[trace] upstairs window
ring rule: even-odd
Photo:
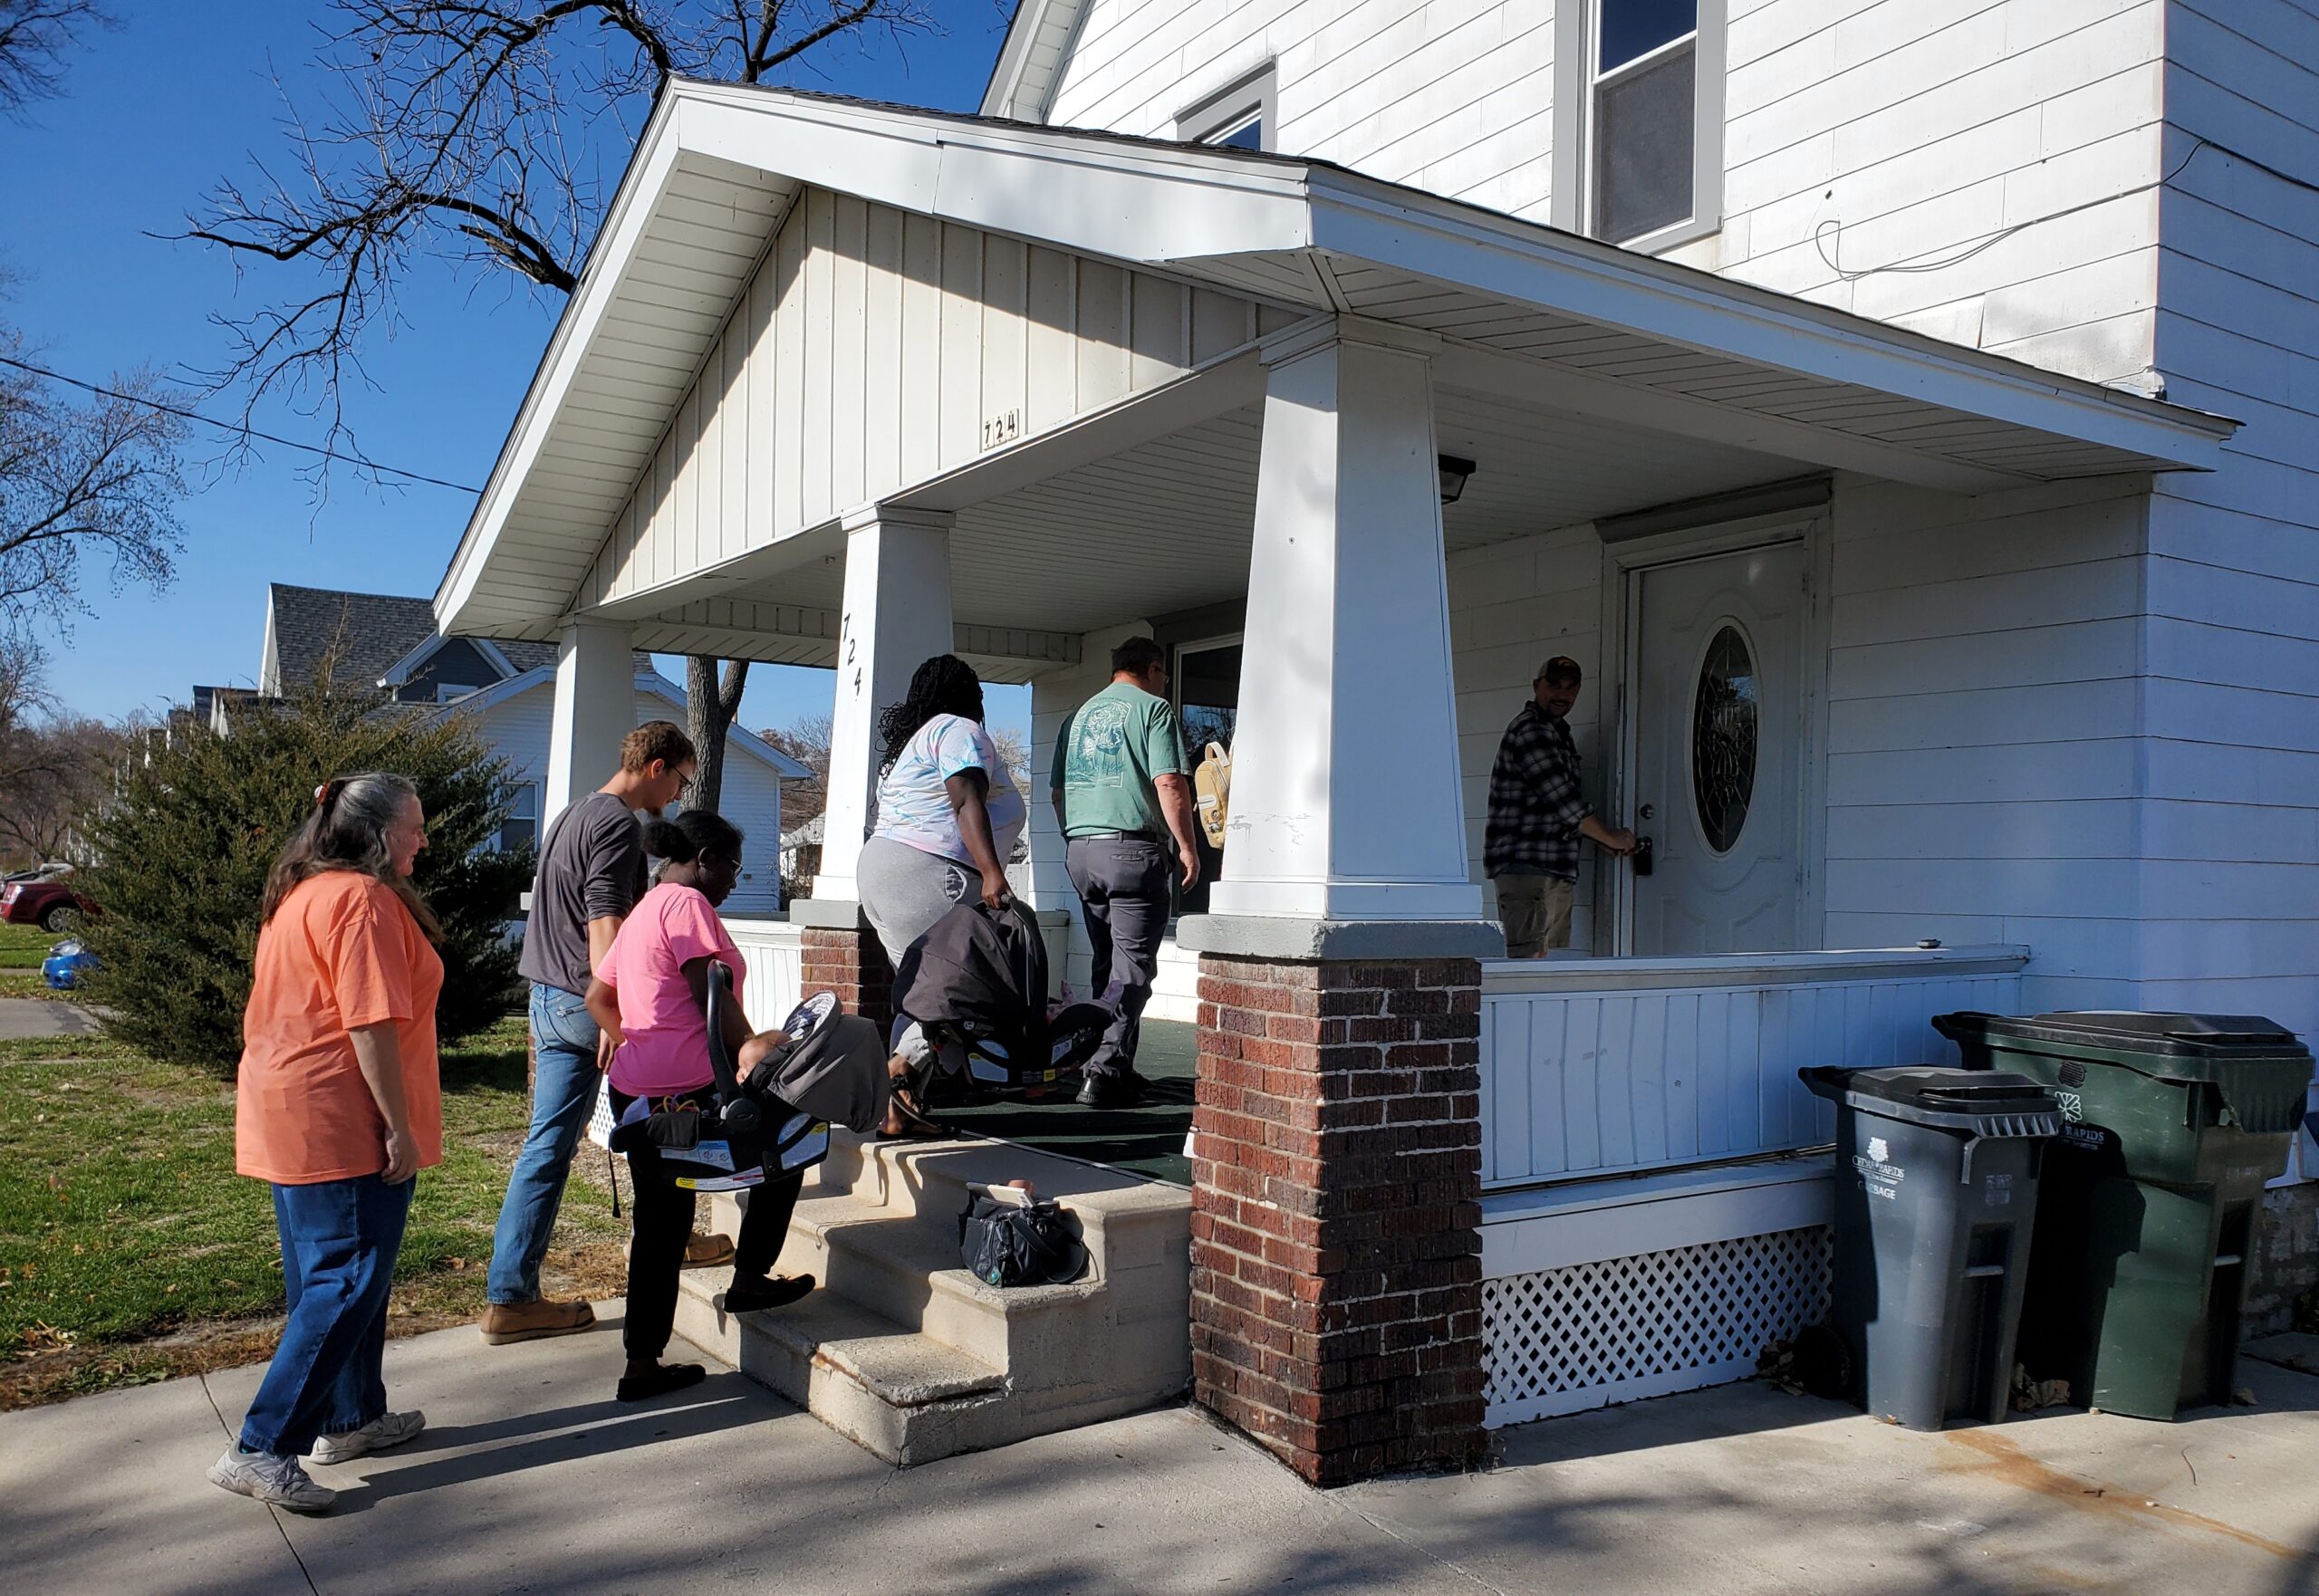
[[[1563,74],[1556,135],[1569,153],[1557,164],[1555,216],[1559,224],[1611,242],[1648,249],[1664,248],[1712,231],[1720,221],[1723,0],[1589,0],[1564,7],[1564,59],[1577,65]]]
[[[1276,75],[1269,62],[1256,72],[1245,76],[1220,91],[1209,95],[1178,115],[1176,133],[1180,141],[1255,151],[1274,149],[1273,134],[1276,127],[1275,89]]]

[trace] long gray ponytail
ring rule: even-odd
[[[429,941],[441,943],[441,925],[409,881],[393,871],[385,836],[408,803],[419,797],[417,787],[407,776],[374,772],[328,780],[315,792],[315,809],[287,842],[269,873],[263,903],[262,923],[269,922],[293,889],[305,880],[326,871],[343,870],[367,874],[383,882],[403,901]]]

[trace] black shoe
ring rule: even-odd
[[[736,1279],[723,1295],[725,1312],[734,1313],[752,1312],[784,1306],[800,1299],[811,1292],[817,1283],[811,1273],[790,1276]]]
[[[1140,1101],[1142,1084],[1141,1078],[1131,1072],[1087,1072],[1075,1101],[1081,1106],[1102,1110],[1133,1108]]]
[[[705,1368],[699,1364],[679,1363],[656,1366],[649,1373],[623,1375],[617,1386],[617,1399],[623,1402],[643,1400],[698,1384],[705,1379]]]

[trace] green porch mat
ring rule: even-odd
[[[976,1107],[949,1107],[939,1110],[938,1119],[966,1134],[1001,1139],[1179,1185],[1190,1185],[1190,1167],[1182,1151],[1191,1121],[1196,1054],[1196,1026],[1187,1023],[1147,1020],[1142,1024],[1137,1067],[1147,1085],[1140,1105],[1130,1110],[1096,1110],[1082,1108],[1066,1096],[1043,1102],[1002,1102]]]

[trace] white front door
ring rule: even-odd
[[[1640,572],[1635,625],[1638,690],[1634,705],[1634,829],[1652,840],[1651,872],[1633,877],[1632,953],[1645,957],[1792,950],[1798,945],[1801,839],[1803,686],[1801,673],[1805,611],[1804,546],[1788,542],[1655,567]]]

